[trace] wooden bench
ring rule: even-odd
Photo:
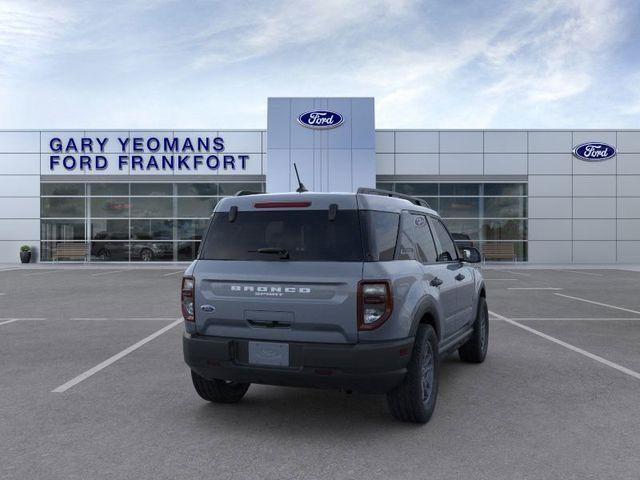
[[[53,250],[52,259],[54,261],[58,261],[62,258],[72,259],[73,258],[82,258],[86,263],[88,256],[88,245],[84,243],[59,243],[54,246]]]
[[[488,260],[510,260],[515,262],[517,260],[517,256],[515,251],[514,244],[509,242],[499,243],[486,243],[483,248],[483,262],[486,262]]]

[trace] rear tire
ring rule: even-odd
[[[434,330],[431,325],[421,324],[418,329],[411,358],[407,367],[407,373],[402,383],[393,390],[387,393],[387,401],[390,412],[397,419],[404,422],[425,423],[429,421],[435,408],[438,386],[438,341]]]
[[[470,339],[458,349],[460,360],[471,363],[481,363],[485,360],[488,348],[489,334],[488,309],[486,299],[480,296],[477,314],[472,335]]]
[[[153,251],[147,248],[143,248],[140,254],[140,256],[142,261],[145,262],[151,261],[155,258],[154,257]]]
[[[192,381],[196,391],[201,398],[208,401],[218,403],[236,403],[240,401],[247,391],[250,385],[249,383],[244,383],[230,382],[218,379],[207,380],[191,370]]]

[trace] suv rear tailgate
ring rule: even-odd
[[[196,280],[195,309],[196,328],[199,334],[260,340],[338,343],[357,343],[357,286],[362,277],[362,262],[299,262],[198,260],[193,274]]]

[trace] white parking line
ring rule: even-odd
[[[539,331],[527,326],[495,313],[496,312],[489,311],[490,314],[497,318],[543,338],[589,358],[610,367],[634,378],[640,381],[640,373],[623,366],[610,361],[604,358],[594,354]]]
[[[184,270],[180,270],[180,271],[173,272],[165,274],[162,275],[165,276],[165,277],[175,275],[180,273],[184,273]]]
[[[603,273],[584,272],[581,270],[570,270],[566,268],[552,268],[551,270],[555,272],[563,272],[576,273],[579,275],[587,275],[593,277],[601,277]]]
[[[8,271],[12,271],[21,269],[23,267],[10,267],[12,268],[8,268],[0,269],[0,272]]]
[[[531,275],[533,274],[518,272],[507,270],[504,271],[507,272],[511,274],[524,276],[529,277],[533,276]]]
[[[618,310],[632,313],[640,315],[640,311],[633,310],[604,303],[581,298],[558,293],[553,294],[559,296],[566,298],[584,302],[597,305],[606,307]]]
[[[3,325],[12,323],[17,321],[20,319],[14,318],[13,319],[5,320],[7,321],[0,322],[0,326]]]
[[[106,360],[56,388],[51,393],[62,393],[83,381],[122,358],[136,350],[157,337],[183,322],[183,319],[178,319],[173,322],[141,340]]]
[[[110,271],[98,273],[91,274],[91,276],[97,277],[100,276],[112,274],[123,272],[125,270],[118,270],[114,271]]]
[[[111,318],[105,317],[75,317],[68,319],[74,321],[171,321],[176,319],[173,317],[168,318],[158,317],[115,317]]]
[[[47,318],[45,317],[27,318],[23,318],[3,317],[5,318],[0,318],[0,321],[10,320],[11,322],[18,321],[38,321],[47,320]],[[9,322],[4,322],[1,324],[6,323],[11,323]]]
[[[640,317],[511,317],[512,320],[517,321],[606,321],[640,321]]]
[[[506,289],[511,290],[563,290],[562,288],[552,287],[509,287]]]

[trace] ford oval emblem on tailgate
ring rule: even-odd
[[[215,307],[207,304],[208,305],[203,305],[200,307],[202,311],[209,312],[211,312],[215,311]]]

